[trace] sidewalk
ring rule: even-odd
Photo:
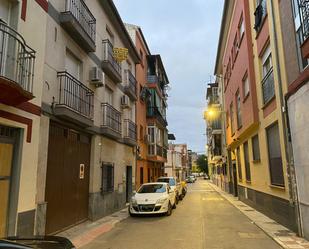
[[[105,233],[110,231],[117,223],[127,218],[128,214],[127,207],[117,212],[103,218],[94,222],[88,221],[85,222],[71,228],[56,235],[58,236],[62,236],[70,239],[76,248],[80,248],[91,242],[99,236]]]
[[[227,200],[241,212],[245,215],[255,224],[261,229],[269,236],[281,246],[286,249],[309,249],[309,242],[306,240],[297,236],[295,233],[271,219],[242,202],[238,200],[238,198],[231,195],[223,191],[213,183],[209,183],[218,193]]]

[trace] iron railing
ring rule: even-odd
[[[15,82],[19,85],[26,91],[33,93],[34,68],[35,60],[35,51],[27,45],[25,41],[22,36],[13,29],[6,24],[0,20],[0,76],[8,79]]]
[[[137,127],[135,123],[128,119],[126,119],[124,120],[125,130],[125,138],[129,138],[135,141],[137,140]]]
[[[112,66],[117,72],[117,73],[121,75],[122,74],[121,70],[121,66],[120,63],[118,63],[114,57],[113,46],[111,42],[107,39],[105,40],[103,40],[103,61],[105,62],[109,62]]]
[[[96,34],[96,20],[86,5],[83,0],[66,0],[65,11],[71,13],[83,29],[91,39],[91,40],[95,42]]]
[[[273,70],[272,68],[266,75],[263,79],[262,82],[263,101],[264,104],[268,103],[275,95],[274,81]]]
[[[165,115],[163,115],[161,110],[157,107],[148,107],[147,110],[147,116],[149,117],[153,117],[157,118],[159,122],[165,126],[167,126],[167,123]]]
[[[102,110],[103,114],[102,127],[106,127],[111,129],[119,134],[121,134],[121,128],[122,130],[121,121],[121,113],[117,110],[111,105],[107,103],[102,103]]]
[[[137,83],[136,79],[133,74],[132,74],[130,70],[125,70],[125,81],[126,87],[128,87],[135,95],[137,92]]]
[[[308,0],[299,0],[299,10],[301,17],[302,29],[303,33],[304,41],[309,37],[309,4]]]
[[[94,98],[94,92],[90,89],[86,87],[83,83],[78,80],[73,76],[64,70],[63,72],[58,72],[57,76],[58,76],[60,84],[60,88],[59,105],[63,105],[77,112],[82,115],[87,117],[93,120]]]
[[[147,82],[150,83],[158,83],[159,81],[157,75],[147,75]]]

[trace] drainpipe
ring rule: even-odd
[[[275,43],[274,41],[276,64],[276,69],[278,73],[278,85],[279,91],[280,111],[282,115],[282,125],[284,133],[284,138],[285,154],[287,165],[288,176],[289,182],[290,202],[294,203],[295,209],[295,213],[297,221],[298,231],[298,236],[303,236],[301,220],[300,213],[298,195],[297,187],[296,183],[295,168],[293,158],[293,152],[291,144],[288,139],[288,126],[289,128],[288,122],[287,103],[283,96],[282,81],[281,74],[281,70],[279,64],[279,57],[278,40],[276,27],[275,22],[275,16],[274,5],[273,0],[270,0],[271,13],[272,17],[271,20],[272,21],[271,25],[271,29],[274,39]]]

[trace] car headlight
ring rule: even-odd
[[[137,201],[133,196],[131,199],[131,204],[135,206],[137,205]]]
[[[158,199],[156,203],[158,204],[162,204],[168,199],[166,198],[160,198],[159,201]]]

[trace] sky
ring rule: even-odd
[[[169,133],[173,133],[176,137],[175,143],[186,143],[190,149],[196,152],[201,153],[205,151],[206,138],[205,133],[206,126],[203,117],[203,111],[206,105],[205,92],[210,79],[213,75],[223,7],[223,0],[113,0],[122,18],[123,22],[137,25],[141,27],[146,40],[152,54],[160,54],[162,58],[170,83],[167,117]]]

